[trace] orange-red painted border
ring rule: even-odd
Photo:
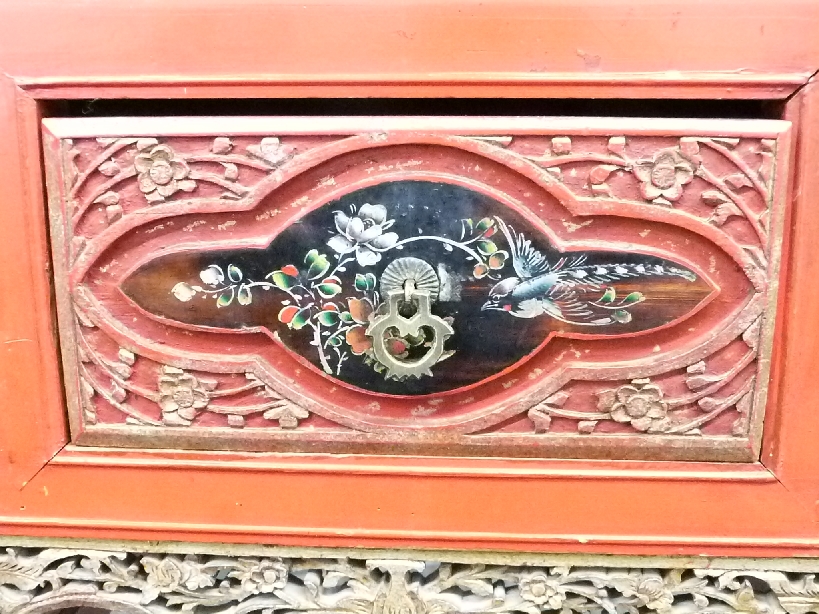
[[[819,67],[819,7],[816,3],[730,0],[678,3],[628,2],[429,2],[274,2],[202,0],[184,6],[147,0],[141,9],[127,2],[42,3],[8,0],[0,10],[0,251],[4,277],[0,316],[0,533],[49,536],[385,547],[502,549],[643,554],[695,554],[749,556],[819,555],[816,502],[819,497],[819,308],[815,288],[819,273],[819,85],[800,88]],[[792,95],[785,114],[797,127],[794,201],[771,399],[761,465],[732,466],[679,463],[625,463],[354,458],[130,452],[65,448],[67,436],[53,323],[38,127],[44,99],[107,97],[178,97],[423,96],[760,98],[783,100]]]

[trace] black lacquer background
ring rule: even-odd
[[[198,297],[182,303],[171,295],[172,286],[181,281],[201,285],[198,272],[215,263],[225,269],[231,264],[241,268],[244,278],[262,282],[267,274],[290,263],[302,269],[305,254],[314,248],[327,255],[333,265],[337,261],[327,242],[337,232],[333,212],[369,203],[387,206],[388,218],[396,221],[388,231],[398,233],[400,239],[422,235],[436,235],[458,240],[461,236],[463,218],[477,221],[485,217],[500,217],[554,262],[562,256],[549,243],[546,236],[514,210],[482,194],[456,185],[424,181],[400,181],[384,183],[350,193],[309,213],[278,235],[265,250],[237,249],[199,253],[186,252],[161,257],[139,268],[123,285],[123,291],[145,310],[168,320],[221,329],[238,329],[262,326],[276,332],[286,347],[321,369],[316,350],[310,344],[312,336],[306,329],[291,330],[277,319],[287,295],[280,290],[254,290],[252,304],[217,307],[214,297]],[[693,310],[712,290],[704,281],[657,277],[612,284],[620,296],[637,289],[646,295],[646,301],[631,308],[632,322],[593,328],[565,324],[544,316],[531,319],[518,319],[505,312],[480,310],[496,280],[487,278],[476,280],[471,276],[475,262],[467,259],[467,254],[434,241],[419,241],[388,251],[376,265],[362,268],[353,261],[339,277],[344,291],[337,299],[362,296],[353,290],[354,273],[373,272],[378,279],[386,266],[398,257],[413,256],[427,261],[436,269],[440,263],[462,280],[461,301],[437,302],[432,311],[440,317],[452,316],[455,333],[445,347],[456,354],[433,367],[434,376],[400,381],[388,380],[357,356],[349,356],[337,376],[341,381],[373,392],[397,395],[423,395],[453,390],[479,382],[521,361],[539,347],[553,330],[574,334],[615,335],[633,334],[666,324]],[[670,264],[661,259],[646,255],[587,251],[588,263],[605,265],[617,263]],[[510,249],[500,231],[491,238],[502,251]],[[498,274],[503,278],[514,275],[511,258]]]

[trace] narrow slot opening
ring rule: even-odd
[[[46,114],[50,116],[73,117],[160,116],[248,116],[341,115],[358,116],[362,115],[475,116],[579,116],[756,119],[779,119],[782,115],[783,102],[762,100],[674,99],[580,99],[440,98],[338,98],[328,99],[309,98],[305,99],[96,99],[56,101],[47,105]]]

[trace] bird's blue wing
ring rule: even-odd
[[[513,267],[520,279],[529,279],[550,272],[551,268],[547,259],[540,251],[533,247],[531,241],[527,239],[521,234],[517,233],[500,218],[495,218],[506,239],[510,249],[513,261]]]

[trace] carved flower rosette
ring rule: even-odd
[[[380,120],[377,124],[338,119],[338,129],[318,134],[307,119],[243,119],[240,133],[228,117],[203,123],[159,123],[149,136],[132,136],[128,123],[44,121],[60,327],[74,440],[78,444],[260,450],[372,451],[389,453],[729,460],[750,460],[757,455],[767,394],[785,202],[789,123],[778,121],[741,122],[598,120]],[[528,579],[520,586],[546,605],[560,600],[553,587]]]

